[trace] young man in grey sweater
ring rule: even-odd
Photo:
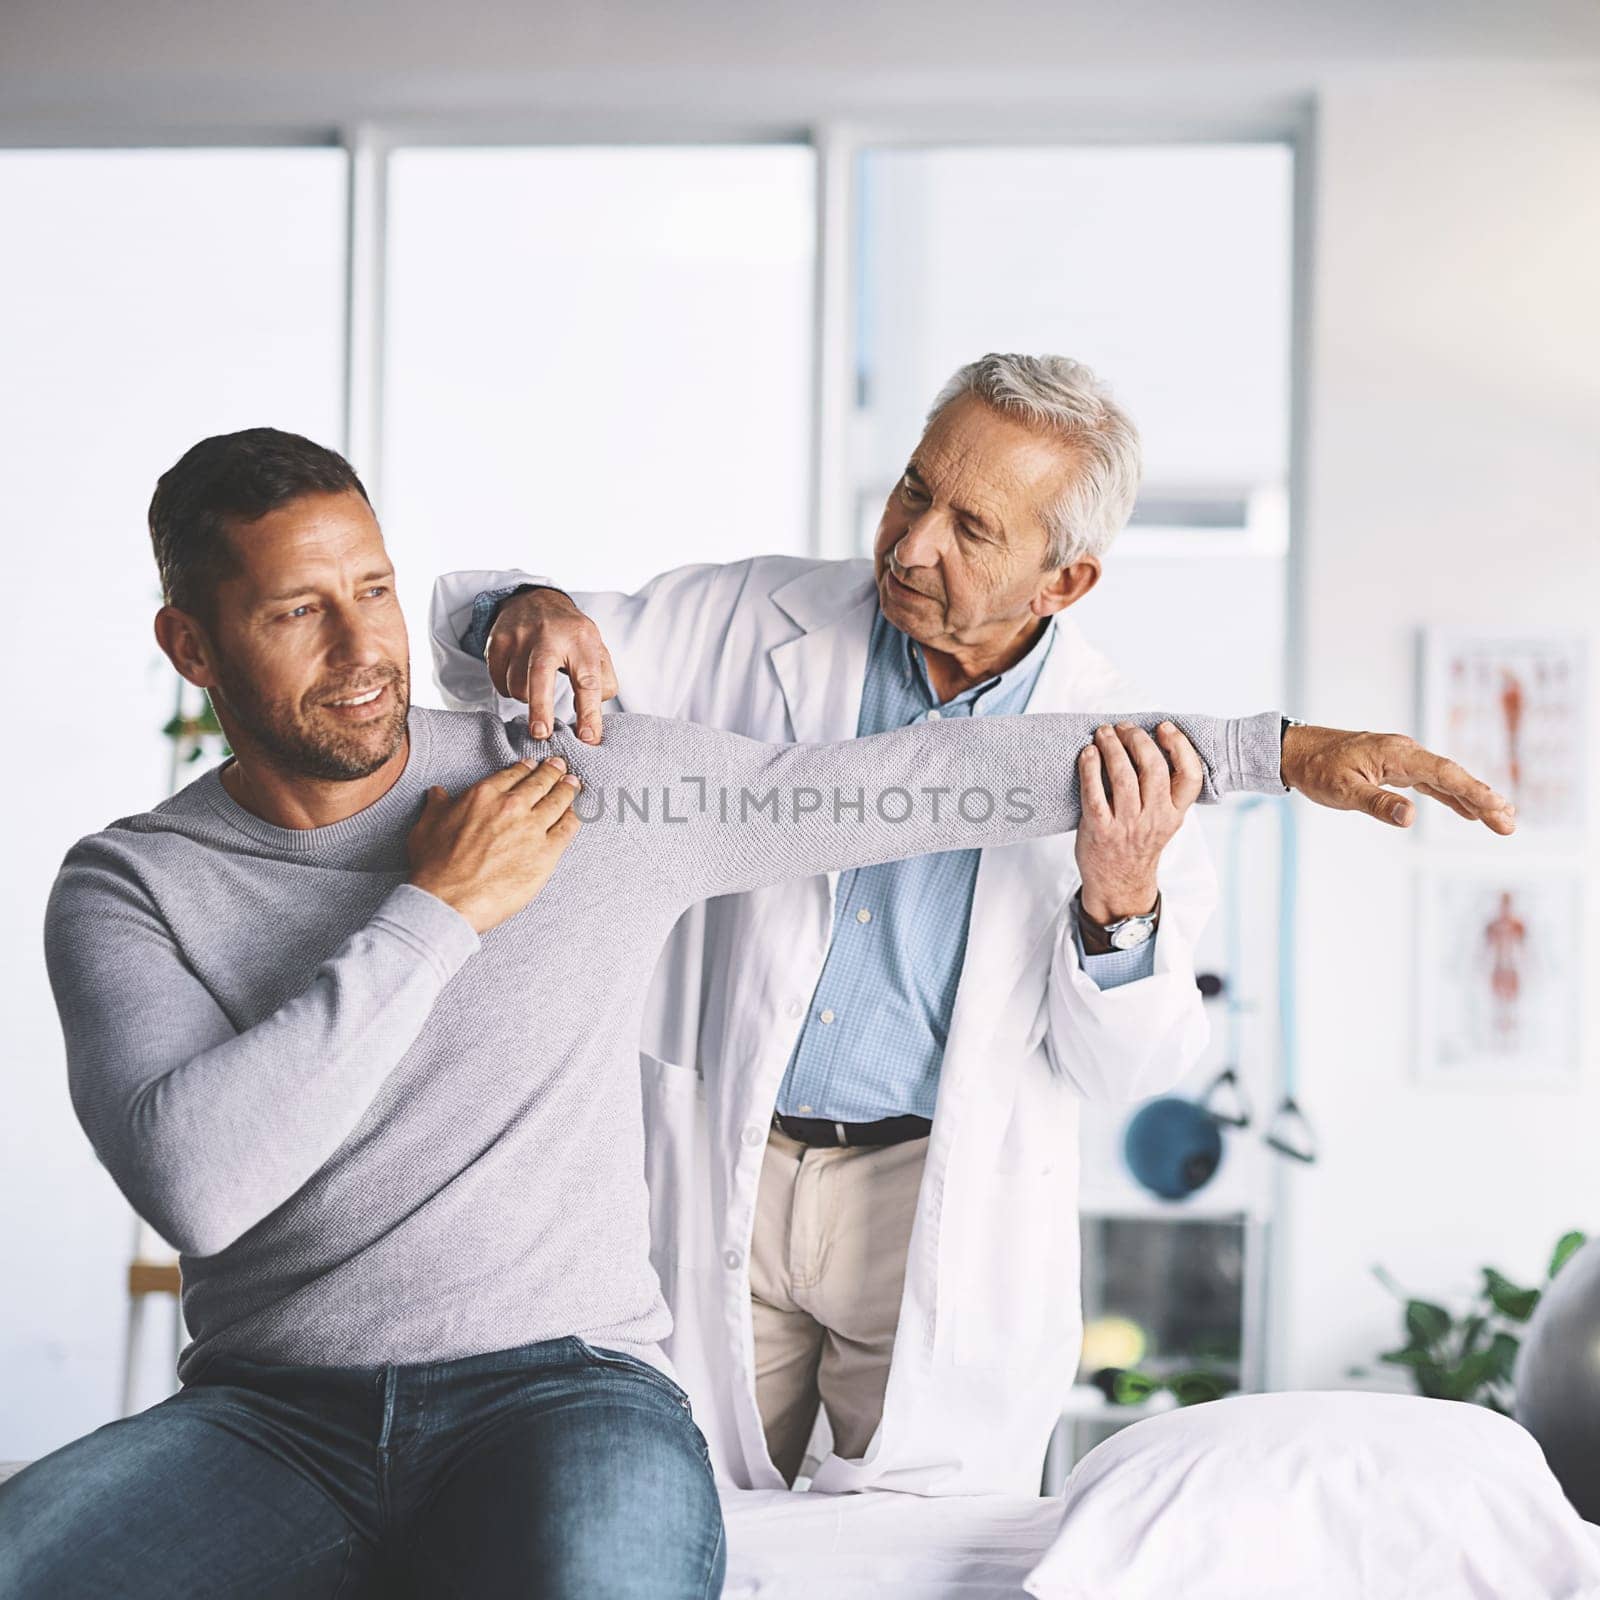
[[[46,914],[46,952],[65,1034],[72,1101],[95,1150],[131,1203],[182,1251],[188,1344],[175,1397],[58,1450],[0,1488],[0,1594],[85,1599],[183,1593],[310,1597],[375,1593],[401,1573],[419,1593],[621,1597],[714,1595],[724,1568],[721,1519],[703,1442],[658,1347],[668,1318],[649,1259],[636,1036],[655,955],[681,910],[699,898],[941,848],[1008,843],[1076,825],[1076,757],[1097,719],[1048,714],[922,726],[835,745],[773,746],[683,723],[620,715],[596,749],[562,726],[535,742],[523,723],[410,708],[407,640],[382,539],[358,479],[340,456],[293,436],[264,429],[202,441],[160,480],[149,519],[166,596],[156,635],[179,672],[211,694],[235,756],[150,812],[120,820],[69,851]],[[1275,714],[1233,722],[1191,717],[1126,723],[1123,743],[1144,764],[1160,751],[1201,796],[1298,786],[1334,803],[1371,756],[1330,730],[1292,730]],[[1512,824],[1500,799],[1444,763],[1426,777],[1503,832]]]

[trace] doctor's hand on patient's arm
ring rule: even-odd
[[[1200,757],[1188,739],[1171,723],[1162,723],[1153,736],[1135,725],[1102,726],[1078,757],[1081,813],[1074,852],[1082,883],[1081,904],[1084,917],[1100,927],[1130,916],[1146,916],[1156,907],[1159,859],[1202,790],[1204,771]],[[1095,928],[1082,929],[1093,953]]]
[[[1510,835],[1515,829],[1513,804],[1456,763],[1426,749],[1407,735],[1349,731],[1315,726],[1289,726],[1283,736],[1281,775],[1284,785],[1320,805],[1343,810],[1359,810],[1396,827],[1410,827],[1415,815],[1415,803],[1386,786],[1408,787],[1444,805],[1465,819],[1480,821],[1497,834]]]
[[[598,744],[602,736],[601,703],[619,693],[610,655],[596,625],[560,589],[532,588],[502,601],[486,641],[485,659],[493,685],[500,696],[528,703],[530,732],[535,739],[547,737],[552,726],[556,676],[564,671],[573,683],[575,725],[580,738]]]
[[[555,756],[533,767],[524,761],[484,778],[453,799],[438,785],[427,790],[422,813],[407,839],[410,883],[435,895],[464,917],[480,935],[522,910],[542,889],[581,825],[573,806],[579,782]]]

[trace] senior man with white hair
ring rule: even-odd
[[[1084,812],[1077,834],[872,866],[715,900],[684,917],[658,968],[643,1045],[654,1255],[676,1323],[670,1349],[722,1476],[752,1489],[793,1482],[821,1406],[833,1444],[814,1477],[818,1490],[897,1487],[928,1493],[1031,1492],[1079,1352],[1077,1119],[1079,1099],[1133,1100],[1168,1089],[1196,1063],[1208,1031],[1194,977],[1193,944],[1215,901],[1215,879],[1188,810],[1199,792],[1198,765],[1181,733],[1156,741],[1133,726],[1105,727],[1080,759]],[[1141,458],[1136,428],[1087,368],[1066,358],[992,354],[961,369],[939,395],[879,524],[872,561],[766,557],[664,572],[635,594],[565,593],[521,572],[452,572],[436,585],[433,624],[438,680],[449,704],[513,714],[525,701],[536,738],[558,710],[557,675],[567,674],[580,738],[600,740],[602,700],[769,740],[830,741],[940,718],[1139,705],[1140,697],[1062,614],[1092,589],[1137,494]],[[1415,745],[1399,736],[1358,735],[1369,742],[1338,802],[1403,827],[1412,807],[1383,783],[1428,783]]]

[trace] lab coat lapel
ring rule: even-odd
[[[877,608],[877,593],[870,571],[855,562],[825,564],[805,573],[771,595],[774,601],[804,632],[776,646],[768,653],[785,700],[794,741],[805,743],[826,742],[853,737],[858,725],[872,621]]]

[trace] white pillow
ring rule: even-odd
[[[1600,1550],[1566,1499],[1531,1435],[1508,1418],[1468,1404],[1395,1395],[1343,1392],[1251,1395],[1195,1406],[1133,1424],[1091,1451],[1068,1479],[1061,1531],[1025,1587],[1040,1600],[1587,1600],[1600,1595]]]

